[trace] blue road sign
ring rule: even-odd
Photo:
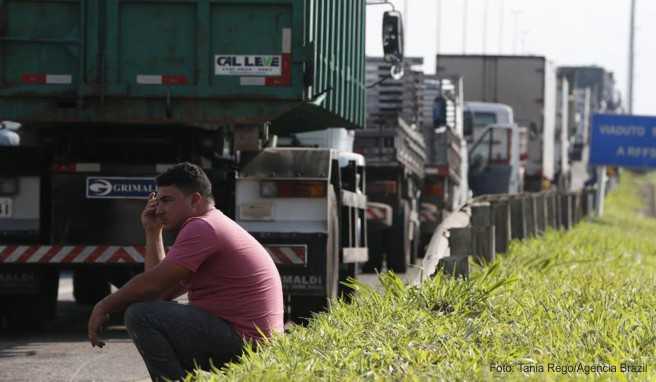
[[[608,165],[626,167],[656,168],[656,117],[609,114],[594,114],[592,121],[590,155],[590,165]]]

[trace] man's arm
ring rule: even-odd
[[[165,255],[165,253],[162,236],[162,231],[150,231],[146,230],[146,242],[144,262],[145,273],[153,269],[161,263]],[[174,299],[187,292],[180,282],[177,284],[166,290],[157,297],[164,300],[169,300]]]
[[[145,235],[145,244],[144,267],[145,273],[153,269],[162,262],[165,256],[165,252],[162,235],[163,228],[160,221],[157,218],[156,212],[157,206],[157,194],[151,193],[145,208],[142,213],[141,220]],[[158,298],[169,300],[175,298],[185,293],[187,291],[180,283],[163,292]]]
[[[145,272],[147,272],[152,269],[159,264],[164,259],[165,253],[162,236],[162,230],[161,228],[157,230],[153,229],[150,230],[146,229],[145,232],[145,237],[146,241],[145,248],[144,264]]]
[[[157,299],[166,292],[171,291],[173,287],[179,286],[181,281],[186,280],[191,276],[191,270],[185,268],[170,262],[162,262],[150,270],[134,277],[124,286],[114,293],[106,297],[95,305],[89,320],[88,329],[89,339],[93,346],[101,346],[105,345],[97,340],[97,334],[109,313],[123,310],[132,303]]]

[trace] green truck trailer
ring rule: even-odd
[[[93,304],[109,292],[110,283],[120,285],[143,268],[143,241],[138,216],[148,193],[155,188],[154,177],[175,162],[190,161],[201,165],[211,178],[218,207],[251,230],[263,242],[280,268],[289,315],[295,318],[325,304],[336,295],[336,280],[355,273],[357,264],[367,259],[364,175],[361,160],[336,150],[275,147],[276,137],[331,127],[362,128],[365,122],[365,0],[188,0],[182,1],[0,0],[0,119],[20,122],[21,146],[0,147],[0,291],[2,314],[15,323],[41,322],[54,313],[58,273],[62,269],[72,269],[76,301]],[[392,11],[383,18],[385,52],[391,59],[400,59],[400,16]],[[291,221],[275,208],[293,208],[296,202],[314,206],[315,215]],[[257,201],[236,197],[236,184],[243,180],[258,194]],[[304,167],[292,167],[300,158],[315,158]],[[271,171],[270,165],[283,166],[282,171]],[[171,245],[173,236],[164,238]]]

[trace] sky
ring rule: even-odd
[[[424,71],[434,74],[435,52],[457,54],[520,54],[543,55],[559,66],[574,65],[598,65],[614,73],[619,89],[626,104],[628,68],[628,56],[630,0],[390,0],[398,11],[405,12],[405,55],[410,56],[423,56],[425,61]],[[650,37],[656,34],[656,0],[637,0],[636,23],[634,91],[634,114],[656,115],[656,96],[652,95],[652,86],[656,85],[656,60],[656,50],[650,46]],[[390,5],[367,5],[367,55],[382,55],[380,22],[384,11],[391,9]]]

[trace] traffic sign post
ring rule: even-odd
[[[644,168],[656,168],[656,117],[604,114],[594,114],[592,121],[590,156],[590,164],[600,166],[608,165],[621,167]]]
[[[597,212],[600,217],[603,213],[603,203],[605,195],[606,165],[634,168],[656,168],[656,117],[612,114],[594,114],[592,120],[589,164],[598,166],[597,171],[599,200]]]

